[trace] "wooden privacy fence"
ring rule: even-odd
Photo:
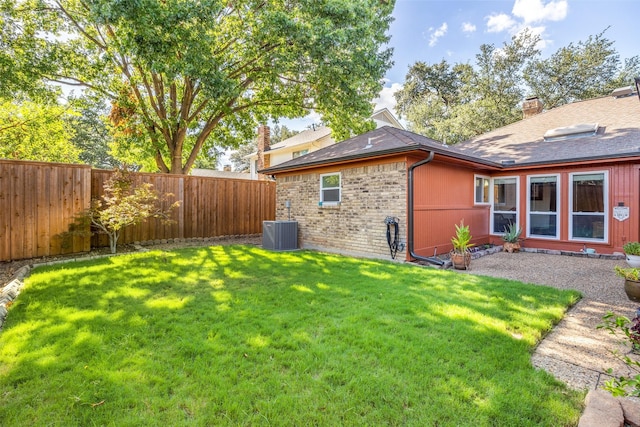
[[[102,197],[103,185],[113,172],[104,170],[91,170],[90,166],[0,160],[0,261],[83,252],[89,251],[91,246],[108,246],[108,237],[104,235],[91,238],[64,234],[76,216],[89,208],[91,199]],[[150,182],[160,193],[173,193],[174,197],[169,199],[168,204],[180,199],[180,207],[172,212],[172,222],[167,223],[157,219],[151,219],[137,226],[126,228],[120,236],[118,244],[142,241],[258,234],[262,232],[262,221],[275,219],[275,182],[163,174],[133,173],[135,183]]]
[[[91,248],[89,239],[79,236],[60,236],[67,231],[75,216],[90,206],[90,190],[91,170],[90,166],[0,160],[0,261],[20,259],[87,251]]]

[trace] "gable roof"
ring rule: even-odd
[[[452,152],[451,148],[424,136],[390,126],[382,127],[321,149],[272,167],[264,169],[260,173],[268,174],[333,163],[335,162],[362,159],[400,153],[407,153],[412,151],[435,152],[466,160],[493,166],[499,166],[481,159],[470,158],[462,153]]]
[[[405,129],[404,127],[397,119],[389,110],[389,109],[385,107],[380,109],[373,112],[371,118],[375,120],[383,123],[387,123],[392,126],[401,129]],[[381,125],[377,127],[382,127]]]
[[[510,169],[526,166],[580,162],[634,157],[640,159],[640,103],[635,93],[630,96],[616,98],[609,96],[564,105],[505,126],[453,146],[446,146],[434,140],[412,132],[387,126],[377,129],[264,170],[260,172],[269,174],[339,162],[413,151],[433,151],[438,154],[500,169]],[[597,132],[593,135],[581,135],[545,140],[544,136],[547,131],[586,123],[597,123]]]
[[[576,162],[640,156],[640,103],[636,95],[617,98],[610,96],[575,102],[549,110],[481,135],[470,140],[456,144],[451,149],[469,156],[481,158],[500,164],[508,164],[510,168],[528,165]],[[573,137],[545,140],[544,136],[547,131],[587,123],[599,125],[595,135],[577,135]]]
[[[271,146],[269,151],[273,151],[282,148],[295,146],[307,143],[316,141],[320,139],[331,135],[331,129],[325,126],[322,126],[317,128],[307,129],[299,133],[284,140],[279,142],[272,145]]]

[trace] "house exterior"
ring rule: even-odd
[[[331,134],[331,129],[325,126],[312,127],[276,144],[271,145],[269,139],[269,133],[264,126],[259,129],[258,136],[258,150],[249,156],[250,162],[250,173],[252,179],[259,179],[258,170],[268,167],[272,167],[336,143]],[[403,129],[403,126],[387,108],[383,108],[374,112],[371,117],[374,121],[377,128],[384,126],[390,126]]]
[[[384,127],[263,170],[276,178],[276,219],[286,219],[289,213],[284,201],[291,201],[291,218],[298,221],[299,241],[302,247],[380,258],[390,258],[384,221],[387,216],[398,217],[401,240],[406,246],[404,260],[449,252],[456,224],[463,220],[470,227],[475,243],[499,243],[507,225],[514,222],[523,228],[524,247],[579,252],[589,247],[606,254],[621,252],[624,242],[640,240],[640,102],[636,94],[626,91],[620,96],[610,96],[569,104],[543,112],[538,99],[527,100],[523,105],[525,119],[453,146],[448,146],[406,130]]]

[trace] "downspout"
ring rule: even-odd
[[[408,170],[408,215],[408,247],[410,256],[413,258],[431,263],[440,266],[444,265],[443,261],[435,257],[425,257],[418,255],[414,252],[414,187],[413,172],[416,168],[432,161],[434,157],[434,152],[430,150],[429,157],[410,166]]]

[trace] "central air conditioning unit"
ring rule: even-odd
[[[263,241],[262,245],[264,249],[277,250],[281,251],[288,250],[294,250],[298,249],[297,232],[297,221],[263,221]]]

